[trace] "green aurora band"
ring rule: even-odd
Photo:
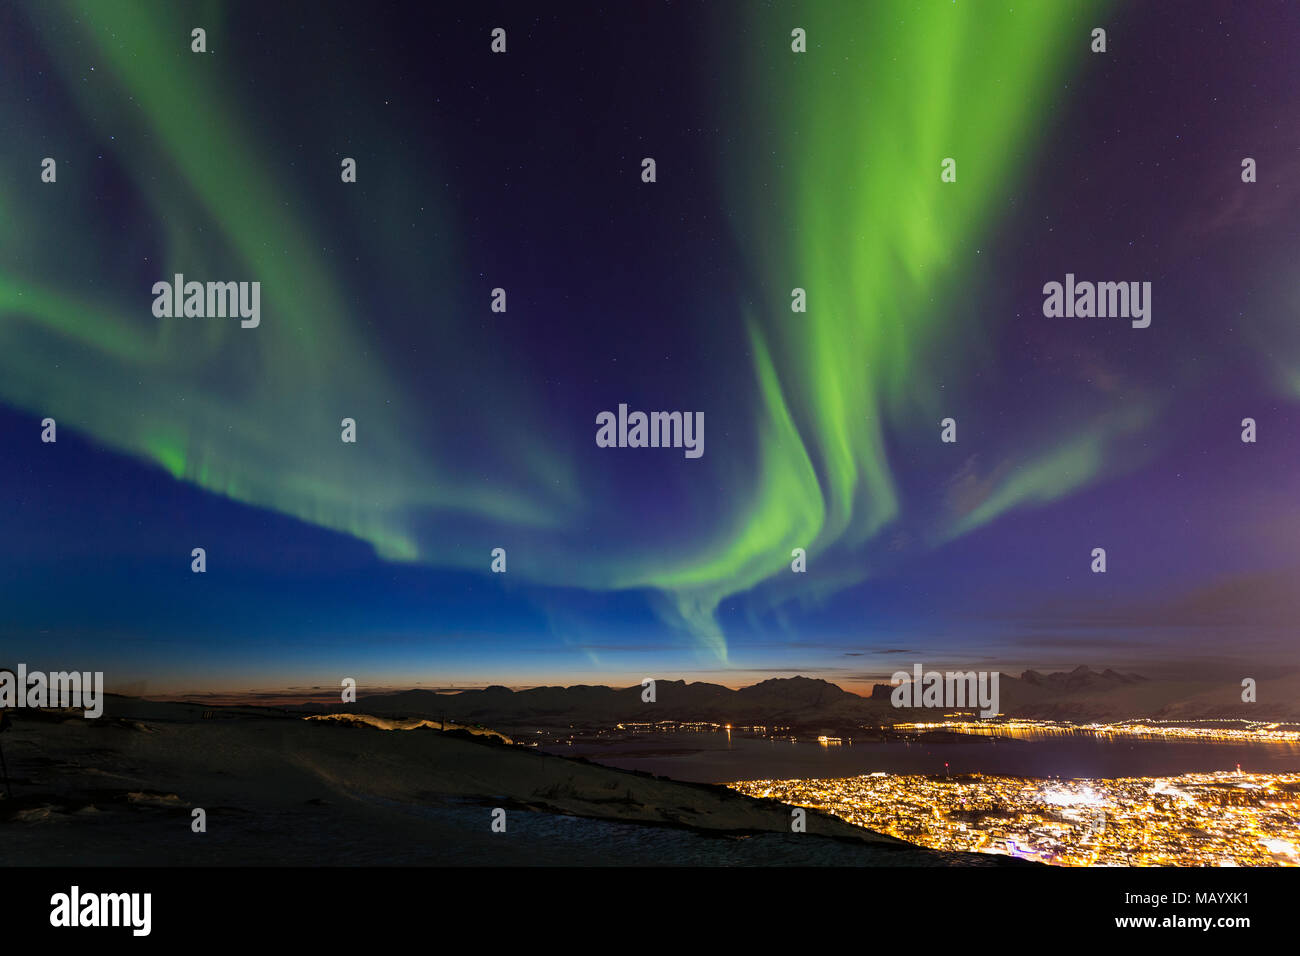
[[[872,572],[873,546],[906,509],[885,451],[888,436],[910,430],[932,441],[938,421],[986,351],[990,319],[973,311],[962,290],[978,284],[976,248],[995,226],[1051,115],[1053,92],[1087,54],[1088,8],[1057,3],[951,4],[819,3],[798,12],[810,51],[791,53],[789,18],[747,3],[733,52],[742,110],[719,120],[737,127],[733,152],[718,157],[736,239],[761,284],[749,314],[737,314],[752,361],[756,460],[710,525],[674,554],[648,553],[631,540],[591,549],[581,538],[595,507],[563,449],[548,441],[538,405],[520,384],[499,386],[506,416],[467,408],[449,423],[410,408],[351,297],[332,272],[333,257],[351,258],[344,239],[328,252],[316,236],[332,232],[233,105],[245,97],[215,58],[192,58],[180,43],[191,23],[169,9],[68,2],[34,6],[33,27],[61,68],[63,91],[114,150],[166,251],[166,262],[129,260],[117,237],[65,228],[92,206],[91,157],[38,117],[14,131],[3,157],[0,210],[12,248],[0,268],[0,399],[168,470],[179,481],[365,540],[385,559],[484,570],[496,530],[514,542],[509,570],[527,583],[598,590],[647,589],[667,621],[690,632],[706,656],[726,663],[727,645],[715,612],[728,597],[759,589],[769,605],[848,587]],[[984,526],[1010,509],[1059,499],[1104,475],[1111,443],[1148,425],[1150,407],[1092,422],[1074,437],[1014,453],[981,503],[929,530],[931,546]],[[207,278],[257,277],[263,284],[263,313],[278,316],[250,334],[229,323],[154,320],[141,289],[176,272]],[[455,287],[454,211],[429,198],[439,255],[429,258],[407,242],[388,267],[393,276],[423,275],[431,288]],[[509,351],[490,350],[443,304],[434,317],[447,354],[481,354],[476,372],[502,384],[527,381]],[[399,182],[370,186],[356,221],[402,222],[412,189]],[[498,466],[490,481],[426,450],[448,447],[468,429]],[[804,582],[786,573],[794,547],[848,558]],[[336,437],[344,415],[363,423],[367,454],[352,454]],[[37,184],[36,160],[51,153],[62,158],[57,193]],[[230,46],[215,6],[206,18],[210,47]],[[382,142],[387,131],[378,119],[351,137]],[[446,369],[448,394],[461,394],[472,378]],[[807,289],[808,313],[790,312],[790,289]],[[940,162],[957,159],[957,183],[940,182]]]

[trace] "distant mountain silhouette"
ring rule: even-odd
[[[601,685],[549,686],[516,691],[499,685],[450,693],[420,690],[362,697],[356,704],[330,706],[329,711],[354,711],[403,717],[417,716],[504,728],[525,725],[553,726],[652,722],[665,720],[799,726],[888,723],[932,716],[935,709],[892,707],[890,684],[876,684],[867,697],[852,693],[824,680],[800,677],[770,679],[736,690],[714,683],[656,680],[654,704],[642,701],[643,687],[613,688]],[[1098,672],[1083,664],[1070,671],[1047,673],[1027,669],[1018,677],[1002,673],[999,679],[1001,712],[1005,715],[1064,720],[1114,720],[1134,717],[1300,719],[1300,674],[1259,681],[1259,704],[1241,703],[1239,679],[1226,677],[1221,681],[1163,681],[1108,668]]]
[[[1081,689],[1113,686],[1117,683],[1128,684],[1148,680],[1137,674],[1123,675],[1109,668],[1100,673],[1093,671],[1086,665],[1081,665],[1068,673],[1060,672],[1045,675],[1033,670],[1025,670],[1020,677],[1021,681],[1032,686],[1049,687],[1057,690],[1076,691]]]
[[[642,685],[624,688],[584,685],[567,687],[549,686],[516,691],[497,685],[450,694],[421,690],[363,697],[354,705],[337,705],[329,710],[445,716],[464,722],[534,721],[552,723],[566,719],[587,722],[641,722],[661,720],[739,722],[747,723],[817,719],[832,716],[850,717],[860,709],[868,716],[873,708],[869,701],[821,679],[798,678],[772,679],[737,690],[711,683],[674,680],[656,680],[654,704],[644,702]]]

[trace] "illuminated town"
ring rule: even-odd
[[[1093,866],[1300,866],[1300,773],[1197,773],[1158,778],[1050,780],[976,774],[946,776],[875,773],[848,778],[744,781],[727,785],[747,795],[825,811],[862,826],[934,849],[1004,854],[1056,865]]]
[[[1060,734],[1185,739],[1206,742],[1263,743],[1300,743],[1300,726],[1292,723],[1230,719],[1215,721],[1199,720],[1193,723],[1142,719],[1103,723],[1078,723],[1062,721],[1019,719],[977,720],[965,718],[922,723],[897,723],[892,725],[892,731],[906,733],[933,731],[947,731],[959,733],[1013,737],[1040,737]]]

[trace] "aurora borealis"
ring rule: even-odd
[[[334,683],[342,672],[373,684],[636,682],[646,675],[748,682],[756,675],[807,673],[851,685],[891,672],[899,649],[931,663],[1213,669],[1225,646],[1265,667],[1294,667],[1299,361],[1295,264],[1300,253],[1300,63],[1274,39],[1300,30],[1295,5],[1264,2],[1230,24],[1199,3],[1171,24],[1157,10],[1097,3],[828,3],[633,4],[638,10],[486,3],[465,13],[415,5],[372,17],[345,5],[22,3],[0,10],[0,230],[0,536],[0,641],[15,661],[103,670],[136,688],[284,687]],[[1042,315],[1042,285],[1069,273],[1153,283],[1152,325]],[[595,415],[619,407],[703,411],[707,453],[596,447]],[[174,276],[261,282],[261,322],[153,316],[151,287]],[[1092,548],[1108,549],[1107,575],[1088,573]],[[190,574],[190,548],[206,548],[208,572]],[[494,26],[508,30],[508,53],[489,52]],[[40,420],[58,421],[58,443],[40,443]],[[1090,53],[1089,33],[1106,27],[1109,51]],[[1245,416],[1259,421],[1258,443],[1239,440]],[[793,548],[807,549],[808,573],[790,572]],[[339,442],[341,419],[357,421],[357,443]],[[1258,160],[1259,182],[1240,181],[1245,156]],[[506,575],[488,570],[496,547],[510,556]],[[190,52],[194,26],[206,29],[208,53]],[[339,181],[344,157],[357,159],[357,183]],[[791,28],[807,30],[807,53],[791,52]],[[45,156],[57,159],[57,182],[39,180]],[[939,442],[944,418],[956,420],[957,443]],[[494,288],[507,290],[507,312],[489,310]],[[645,156],[657,160],[657,181],[640,180]],[[794,288],[806,290],[807,312],[791,312]]]

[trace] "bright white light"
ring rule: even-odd
[[[1105,799],[1088,787],[1078,791],[1059,789],[1044,792],[1042,798],[1045,803],[1056,806],[1105,806]]]
[[[1259,842],[1271,853],[1281,854],[1293,857],[1297,857],[1297,850],[1294,844],[1284,840],[1278,839],[1268,839]]]

